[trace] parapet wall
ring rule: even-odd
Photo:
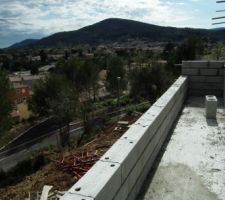
[[[155,104],[151,106],[149,110],[144,113],[125,133],[101,158],[65,195],[60,200],[135,200],[137,195],[159,152],[174,123],[175,123],[178,115],[182,108],[187,92],[187,77],[180,77],[158,100]]]
[[[191,96],[200,96],[211,95],[215,95],[219,97],[223,97],[224,83],[224,65],[225,61],[183,61],[182,64],[182,75],[188,76],[188,94]]]

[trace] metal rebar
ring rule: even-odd
[[[216,23],[212,23],[212,25],[216,25],[225,24],[225,22],[220,22]]]
[[[225,10],[218,10],[215,12],[225,12]]]
[[[225,16],[220,16],[222,17],[215,17],[211,19],[213,20],[220,19],[224,19],[225,17]]]

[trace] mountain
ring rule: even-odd
[[[150,41],[181,41],[188,37],[196,36],[201,37],[209,38],[216,40],[225,40],[225,29],[202,29],[184,28],[166,27],[149,24],[131,20],[122,19],[114,18],[110,18],[97,23],[80,29],[75,31],[62,32],[56,33],[47,37],[41,39],[31,44],[26,45],[32,47],[56,47],[71,46],[81,44],[89,44],[94,45],[111,43],[116,41],[120,42],[129,39],[142,39]]]
[[[23,48],[33,44],[37,42],[39,40],[37,39],[28,39],[24,40],[20,42],[14,44],[7,48],[12,48],[10,49],[17,48]]]

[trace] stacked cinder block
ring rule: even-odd
[[[87,173],[87,174],[78,181],[61,199],[64,200],[130,200],[135,200],[137,195],[159,152],[178,115],[182,108],[183,103],[185,99],[187,90],[187,79],[184,77],[180,77],[158,100],[154,105],[135,122],[130,128],[101,158]]]
[[[220,97],[224,96],[223,95],[224,85],[224,65],[225,61],[183,61],[182,66],[182,75],[188,76],[188,94],[192,96],[197,96],[214,95]]]

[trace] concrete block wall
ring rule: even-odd
[[[225,61],[183,61],[182,66],[182,75],[188,76],[188,94],[192,96],[196,96],[215,95],[221,97],[223,96],[224,84],[224,67]]]
[[[182,108],[184,100],[185,100],[188,86],[186,77],[180,77],[158,100],[155,104],[138,119],[124,134],[101,158],[65,195],[60,200],[135,200],[145,179],[151,168],[167,136],[176,120],[178,115]]]

